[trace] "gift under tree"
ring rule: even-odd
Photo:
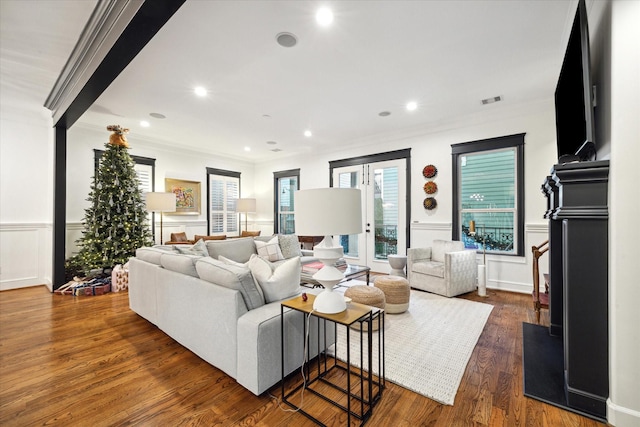
[[[85,211],[83,236],[77,241],[80,248],[77,258],[78,264],[85,270],[111,268],[119,264],[125,264],[138,248],[153,244],[151,233],[149,229],[145,207],[133,161],[127,150],[129,146],[125,136],[128,131],[115,124],[107,127],[112,133],[101,158],[97,174],[94,178],[88,198],[90,205]]]

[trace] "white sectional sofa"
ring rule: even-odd
[[[273,275],[287,264],[295,264],[298,271],[295,285],[288,279],[285,287],[281,282],[257,282],[248,266],[253,262],[264,263],[263,259],[255,259],[256,247],[253,237],[204,242],[209,256],[178,253],[173,247],[140,248],[129,262],[129,292],[130,308],[200,357],[237,380],[240,384],[258,396],[281,380],[281,341],[280,302],[272,298],[287,299],[310,289],[300,287],[298,255],[292,258],[291,247],[288,251],[289,258],[272,263]],[[302,365],[304,344],[303,327],[303,315],[299,312],[285,311],[286,359],[285,374],[291,373]],[[312,357],[317,355],[317,319],[311,318],[309,344]],[[332,325],[327,327],[326,335],[330,345],[335,341],[334,329]],[[280,286],[265,293],[262,288],[274,285]],[[313,261],[313,257],[302,255],[302,262]],[[325,337],[325,331],[321,328],[320,335]]]

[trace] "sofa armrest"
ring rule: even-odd
[[[445,265],[444,269],[445,279],[454,283],[462,281],[470,281],[475,282],[477,274],[476,251],[474,250],[466,250],[464,251],[460,251],[445,253]]]
[[[410,265],[414,262],[419,261],[425,261],[431,259],[431,248],[430,247],[426,248],[407,248],[407,264]]]

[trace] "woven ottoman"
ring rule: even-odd
[[[410,294],[410,287],[408,281],[404,277],[394,276],[379,276],[375,278],[374,287],[378,288],[384,292],[386,304],[384,312],[391,314],[397,314],[405,312],[409,308]]]
[[[375,307],[385,309],[385,294],[379,289],[375,287],[364,285],[356,285],[347,289],[344,293],[345,297],[349,297],[354,302]],[[375,318],[372,323],[372,330],[379,330],[379,318]],[[351,327],[354,329],[360,329],[360,323],[354,323]],[[362,323],[363,330],[367,330],[368,326],[366,323]]]

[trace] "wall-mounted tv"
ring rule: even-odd
[[[590,59],[589,36],[586,6],[584,0],[579,1],[555,93],[556,124],[558,157],[560,163],[578,160],[583,161],[595,159],[595,140],[592,86],[590,72]]]

